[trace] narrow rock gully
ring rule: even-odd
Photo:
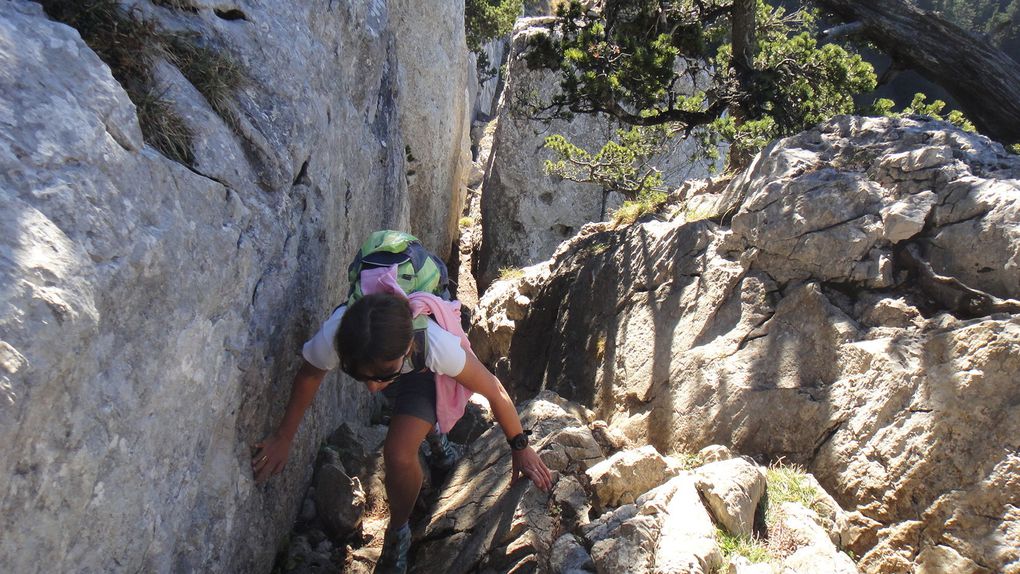
[[[492,418],[484,398],[474,396],[463,419],[448,435],[463,456],[451,470],[441,472],[430,467],[430,445],[423,443],[419,454],[426,479],[411,519],[413,536],[409,573],[564,573],[668,572],[672,573],[859,572],[847,548],[853,528],[852,519],[812,476],[795,467],[765,466],[716,444],[695,453],[665,456],[649,444],[638,444],[596,417],[595,412],[544,390],[537,397],[518,404],[524,426],[533,430],[532,443],[554,475],[554,488],[545,494],[525,479],[511,486],[511,458],[501,431]],[[312,483],[286,547],[277,557],[273,573],[374,572],[388,518],[383,479],[382,444],[387,431],[385,410],[380,409],[368,427],[340,426],[320,448]],[[481,238],[479,199],[488,147],[482,144],[460,226],[457,260],[449,265],[457,296],[466,308],[465,322],[482,307],[470,269]],[[475,133],[491,135],[492,130],[478,125]]]
[[[335,572],[369,573],[375,570],[388,517],[384,485],[382,446],[386,433],[388,416],[381,402],[379,411],[369,427],[353,428],[345,424],[339,428],[322,444],[316,460],[313,481],[304,498],[299,515],[285,547],[277,556],[273,569],[273,574]],[[471,258],[480,240],[480,192],[484,161],[478,157],[460,222],[458,243],[448,264],[453,291],[464,308],[465,330],[479,299],[476,282],[471,274]],[[412,571],[431,572],[449,572],[444,568],[427,560],[417,552],[422,526],[435,508],[440,487],[452,472],[433,468],[430,464],[430,448],[427,441],[422,444],[420,454],[425,481],[411,519],[416,535],[412,548]],[[468,406],[466,414],[449,435],[454,447],[461,452],[494,424],[484,398],[475,396]],[[474,132],[482,133],[484,125]]]

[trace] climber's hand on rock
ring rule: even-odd
[[[252,460],[253,474],[257,483],[262,483],[271,476],[281,472],[287,461],[292,441],[274,435],[267,438],[262,442],[256,444],[256,452]]]
[[[540,489],[547,492],[552,488],[552,474],[545,464],[536,452],[529,446],[522,450],[512,451],[512,477],[511,484],[515,484],[520,478],[525,478],[529,479]]]

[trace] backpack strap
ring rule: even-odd
[[[423,315],[415,319],[415,323],[419,318],[424,319],[424,324],[419,328],[416,323],[415,328],[413,335],[413,345],[411,357],[411,363],[415,372],[426,370],[427,368],[426,358],[429,350],[429,343],[427,335],[427,325],[428,317]]]

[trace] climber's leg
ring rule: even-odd
[[[398,528],[408,521],[421,487],[423,479],[423,471],[419,462],[419,447],[432,427],[431,423],[416,417],[407,415],[396,415],[391,419],[384,447],[385,484],[390,512],[390,528]]]

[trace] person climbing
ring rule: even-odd
[[[552,487],[552,474],[531,446],[512,401],[500,381],[474,356],[460,327],[459,303],[436,296],[446,290],[445,266],[410,234],[386,230],[372,233],[349,268],[351,291],[347,304],[337,308],[303,347],[303,364],[295,376],[283,418],[275,431],[258,444],[251,464],[258,484],[284,469],[297,428],[326,374],[337,367],[373,392],[382,392],[392,404],[392,414],[383,448],[386,495],[391,513],[377,572],[406,572],[410,537],[409,518],[424,480],[418,457],[419,446],[428,436],[433,452],[441,452],[441,464],[450,465],[452,456],[444,435],[462,415],[469,395],[475,391],[487,399],[512,451],[511,484],[525,477],[545,492]]]

